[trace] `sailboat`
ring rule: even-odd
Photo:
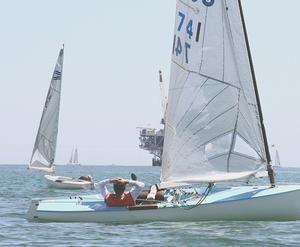
[[[263,119],[242,9],[241,0],[177,0],[175,31],[173,41],[173,50],[166,122],[164,149],[159,189],[164,190],[164,200],[154,200],[129,207],[107,207],[99,195],[53,199],[33,199],[28,212],[28,218],[40,220],[124,223],[155,221],[248,220],[300,220],[300,185],[279,185],[275,182]],[[244,182],[251,176],[264,169],[268,170],[271,185],[261,186],[237,185],[235,181]]]
[[[60,104],[61,92],[61,88],[63,65],[64,48],[62,48],[59,53],[59,54],[52,77],[49,89],[47,95],[42,115],[31,158],[27,169],[40,170],[49,173],[43,177],[45,177],[49,186],[52,187],[64,189],[80,189],[92,186],[92,181],[87,181],[85,180],[53,175],[55,172],[55,163],[54,165],[56,150],[58,129]]]
[[[63,65],[64,48],[62,48],[59,53],[59,54],[52,77],[49,89],[47,95],[40,122],[38,132],[36,137],[34,146],[32,154],[28,167],[30,169],[41,170],[50,173],[55,173],[55,163],[54,165],[56,150],[58,129],[59,115],[60,102],[61,94],[61,81],[62,77]]]
[[[274,167],[281,167],[281,164],[278,150],[276,150],[275,155],[275,160]]]
[[[72,150],[71,155],[69,160],[68,165],[80,165],[79,161],[78,160],[78,149],[76,148]]]

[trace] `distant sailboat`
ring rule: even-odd
[[[55,169],[55,163],[54,165],[56,151],[57,137],[58,131],[59,113],[61,93],[61,83],[63,67],[63,61],[64,51],[63,47],[60,51],[50,85],[47,95],[41,119],[32,154],[28,167],[30,169],[34,169],[44,171],[50,173],[54,173]]]
[[[281,167],[281,164],[278,150],[276,150],[275,156],[275,160],[274,167]]]
[[[78,150],[76,147],[74,151],[74,148],[71,153],[70,159],[69,160],[68,165],[80,165],[79,161],[78,160]]]
[[[47,95],[41,119],[32,154],[28,167],[30,169],[44,171],[53,175],[55,171],[55,159],[57,139],[59,118],[59,114],[61,93],[61,88],[63,65],[64,47],[60,51]],[[92,185],[92,178],[89,176],[82,176],[90,180],[83,179],[77,179],[66,177],[50,175],[44,175],[47,181],[49,186],[64,189],[80,189]],[[76,149],[74,160],[78,162],[78,154]]]

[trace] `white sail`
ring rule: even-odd
[[[161,179],[162,183],[181,182],[198,182],[232,180],[247,177],[265,167],[267,160],[259,114],[250,62],[240,9],[239,0],[177,0],[176,18],[169,92]]]
[[[73,157],[74,149],[72,149],[71,155],[69,160],[69,164],[72,164],[73,162]]]
[[[76,147],[75,149],[73,161],[74,164],[78,164],[78,151]]]
[[[281,164],[278,150],[276,150],[275,162],[275,166],[279,167],[280,165],[281,167]]]
[[[31,158],[29,165],[29,169],[35,169],[42,170],[48,172],[53,172],[57,140],[58,129],[59,113],[60,104],[61,88],[61,83],[63,64],[63,49],[61,49],[59,55],[52,78],[50,86],[48,92],[42,115]]]

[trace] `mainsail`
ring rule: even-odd
[[[168,102],[162,170],[161,179],[162,183],[189,183],[223,181],[243,178],[255,173],[266,166],[269,161],[258,96],[256,91],[252,65],[243,23],[243,18],[239,0],[177,0],[176,18]]]
[[[71,155],[69,160],[69,164],[72,164],[73,162],[73,157],[74,149],[72,149]]]
[[[74,164],[78,164],[78,151],[76,147],[75,149],[73,162]]]
[[[63,65],[63,54],[65,50],[61,49],[57,61],[48,92],[41,119],[32,154],[31,159],[29,164],[29,168],[32,169],[42,170],[48,172],[54,172],[54,164],[56,148],[57,140],[58,129],[59,113],[60,104],[61,88],[61,84]]]
[[[74,149],[73,147],[71,154],[71,158],[70,156],[69,163],[67,164],[72,165],[77,165],[79,164],[78,159],[78,149],[76,148]]]

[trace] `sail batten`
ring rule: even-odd
[[[44,171],[49,172],[53,172],[55,168],[54,163],[56,151],[58,128],[59,114],[61,91],[61,82],[63,66],[63,49],[61,49],[56,63],[47,95],[42,114],[37,135],[36,138],[29,166],[30,169],[35,169]]]
[[[250,175],[265,166],[268,160],[266,151],[260,105],[255,86],[252,66],[240,10],[239,0],[177,0],[175,28],[168,102],[161,181],[166,182],[182,181],[186,182],[190,180],[217,181],[224,177],[234,179],[242,178],[246,174]]]

